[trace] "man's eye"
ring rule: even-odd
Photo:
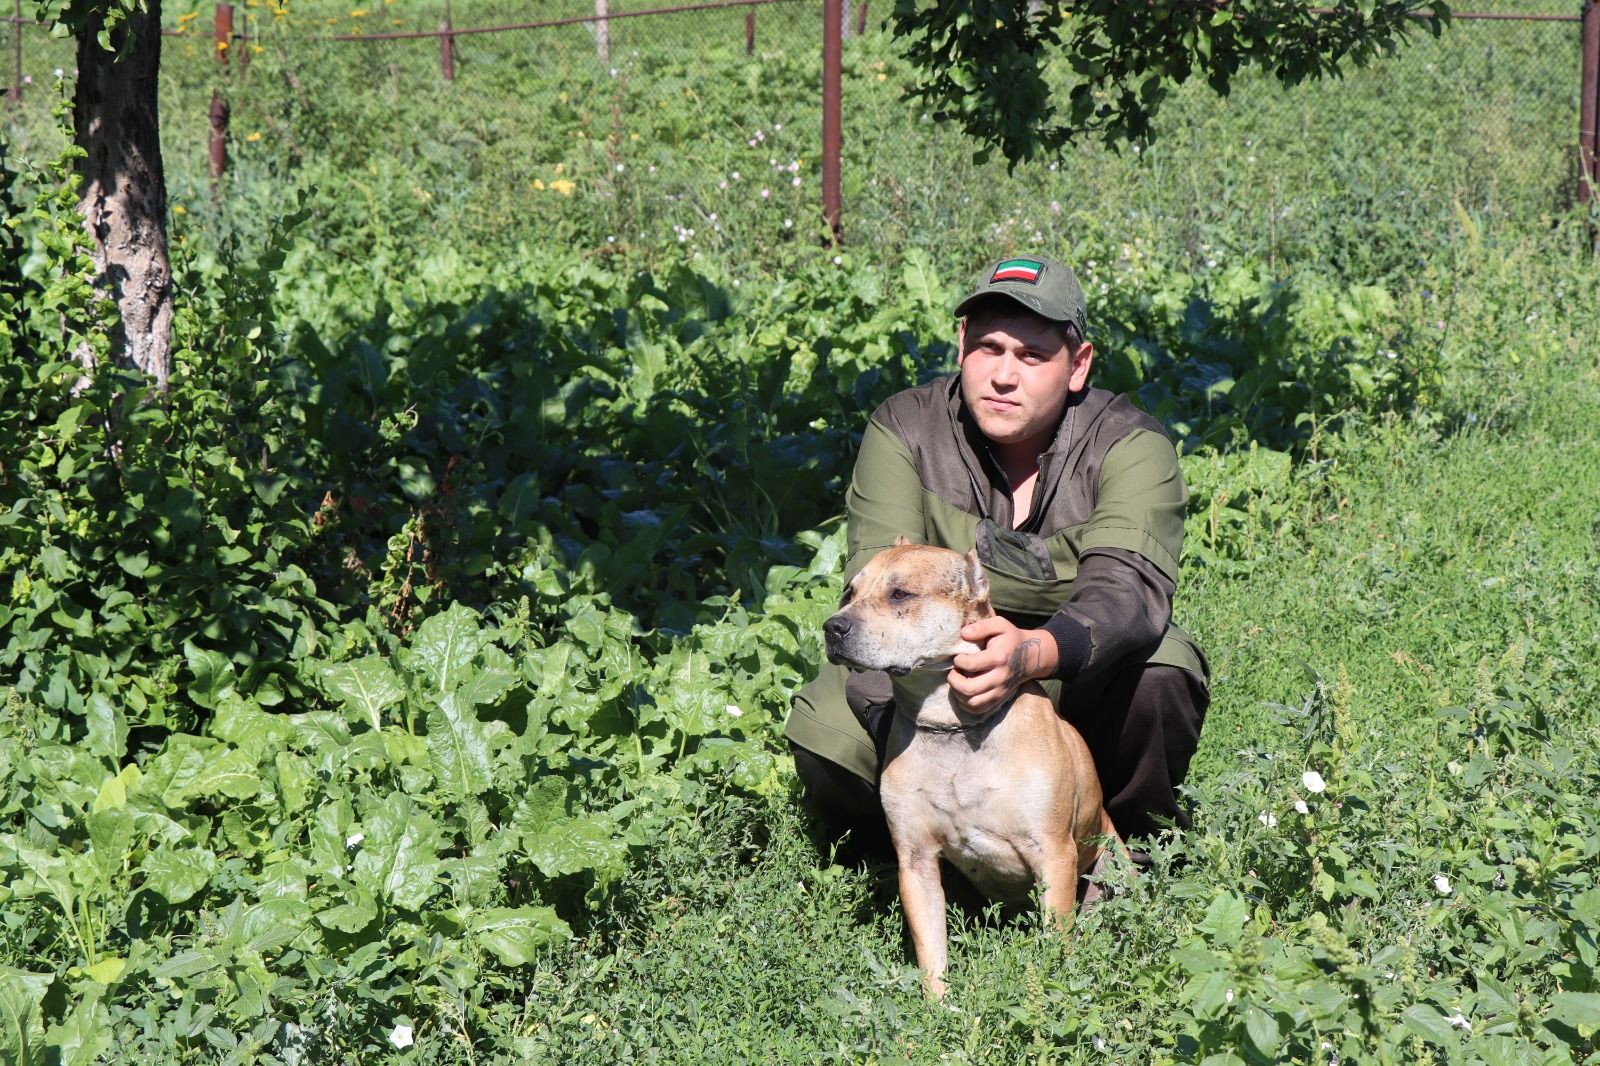
[[[893,602],[898,603],[907,601],[915,597],[915,594],[902,588],[896,588],[891,591],[889,598]]]

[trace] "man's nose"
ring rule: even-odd
[[[852,624],[850,620],[840,615],[833,615],[824,624],[824,631],[826,640],[831,643],[836,643],[845,639],[852,630]]]
[[[997,386],[1008,387],[1017,384],[1020,379],[1018,371],[1019,367],[1018,361],[1011,355],[1002,355],[995,363],[991,376],[991,382]]]

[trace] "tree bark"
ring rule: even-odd
[[[88,154],[79,163],[83,181],[80,209],[94,245],[97,291],[117,305],[120,321],[112,336],[114,356],[152,376],[158,391],[165,391],[170,372],[173,295],[166,231],[167,201],[158,125],[158,75],[160,52],[160,0],[149,0],[110,31],[111,50],[102,49],[98,40],[106,22],[103,10],[95,10],[77,36],[78,77],[74,101],[75,142]]]

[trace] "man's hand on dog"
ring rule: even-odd
[[[1051,676],[1059,663],[1055,639],[1045,630],[1023,630],[1003,618],[996,616],[969,624],[960,631],[962,639],[980,645],[980,650],[955,656],[948,678],[953,700],[961,710],[976,714],[990,713],[1004,704],[1023,683]]]

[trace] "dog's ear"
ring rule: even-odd
[[[898,547],[905,546],[909,546],[913,543],[902,534],[897,536],[893,542],[893,546]]]
[[[975,548],[964,555],[963,584],[973,600],[988,604],[990,589],[986,573]]]

